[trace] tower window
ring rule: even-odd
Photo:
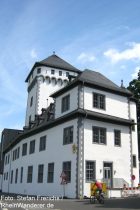
[[[66,72],[66,77],[69,77],[69,72]]]
[[[59,76],[62,76],[62,71],[59,71]]]
[[[29,124],[31,121],[31,114],[29,117]]]
[[[33,103],[33,97],[32,95],[30,102],[30,107],[32,107]]]
[[[55,74],[55,70],[51,69],[51,74],[55,75],[53,74]]]
[[[40,74],[41,72],[41,68],[38,68],[37,70],[37,74]]]

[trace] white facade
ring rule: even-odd
[[[52,95],[55,100],[55,111],[54,120],[43,124],[29,130],[19,137],[18,141],[13,144],[11,149],[5,150],[5,157],[4,172],[2,188],[3,192],[18,193],[32,195],[60,196],[64,195],[63,188],[60,177],[63,170],[63,162],[69,162],[71,167],[69,168],[70,180],[65,186],[65,196],[72,198],[83,196],[90,196],[90,183],[97,179],[107,182],[111,188],[122,188],[125,183],[130,187],[138,186],[139,180],[138,150],[137,133],[137,125],[132,127],[133,121],[137,124],[136,108],[136,104],[125,91],[123,93],[106,90],[82,83],[73,83],[65,88],[61,89],[62,87],[56,81],[53,85],[51,75],[51,68],[45,67],[41,67],[41,75],[38,75],[36,82],[29,92],[26,119],[26,125],[28,125],[28,119],[30,115],[40,114],[41,109],[46,107],[46,99],[48,99],[48,105],[52,102],[50,96],[55,90],[62,89]],[[104,108],[98,108],[93,105],[93,93],[104,97]],[[52,183],[48,183],[48,163],[54,163],[53,179]],[[44,164],[43,177],[42,183],[38,183],[38,165]],[[39,151],[40,143],[40,138],[46,135],[46,147],[43,151]],[[33,167],[32,178],[32,182],[27,184],[28,169],[29,165]],[[35,139],[35,150],[33,154],[29,154],[30,142]],[[66,104],[66,110],[62,112],[63,100],[67,95],[69,100]],[[20,147],[19,157],[13,160],[13,152]],[[22,156],[22,146],[27,142],[27,154]],[[29,88],[37,74],[35,67],[34,74],[29,79]],[[115,143],[115,131],[119,131],[120,135],[117,140],[120,143]],[[55,77],[55,81],[59,80],[58,70],[55,69],[56,73]],[[62,83],[66,78],[64,70],[62,76]],[[23,167],[23,178],[21,183],[21,167]],[[30,108],[30,102],[33,95],[33,103]],[[70,131],[64,132],[68,128],[72,128],[71,134]],[[11,171],[13,171],[13,178],[11,184]],[[136,177],[132,182],[132,175]],[[95,141],[97,136],[100,141]],[[18,168],[18,173],[16,178],[16,171]],[[95,129],[100,133],[97,135]],[[65,140],[65,134],[67,137]]]
[[[73,125],[74,127],[74,141],[76,141],[76,133],[77,121],[73,120],[55,127],[55,133],[53,128],[48,130],[32,136],[24,140],[18,144],[12,150],[9,154],[13,154],[13,152],[16,148],[20,147],[20,156],[17,160],[9,162],[9,164],[5,165],[4,170],[4,174],[10,171],[14,170],[13,179],[13,183],[11,184],[9,179],[3,181],[3,192],[18,193],[32,195],[44,195],[48,196],[57,195],[63,196],[63,187],[61,184],[61,178],[60,178],[62,171],[62,163],[65,161],[71,161],[72,171],[71,183],[66,185],[66,193],[69,192],[69,197],[77,197],[74,190],[76,183],[75,184],[76,168],[76,154],[72,154],[72,145],[63,145],[63,128]],[[48,163],[54,162],[54,183],[47,183],[47,179]],[[38,183],[37,179],[38,179],[38,164],[44,164],[44,172],[43,183]],[[40,137],[46,135],[47,138],[46,147],[45,151],[39,151],[39,143]],[[32,183],[27,183],[27,172],[28,166],[33,166],[33,179]],[[29,147],[30,141],[35,139],[36,144],[35,145],[35,153],[29,155]],[[21,152],[22,150],[22,145],[27,142],[27,156],[22,156]],[[23,183],[20,183],[20,170],[23,166]],[[15,183],[15,172],[18,167],[18,180],[16,185]]]

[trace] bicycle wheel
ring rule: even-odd
[[[90,203],[95,203],[95,198],[96,197],[92,196],[90,198]]]
[[[102,196],[100,196],[99,202],[100,204],[104,204],[104,197]]]

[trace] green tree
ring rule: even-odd
[[[128,90],[130,90],[132,92],[134,97],[137,101],[137,115],[138,131],[138,139],[139,155],[139,160],[140,158],[140,70],[139,70],[137,79],[134,79],[130,82],[128,88],[127,86]]]

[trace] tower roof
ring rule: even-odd
[[[58,56],[54,54],[41,61],[35,63],[29,74],[26,79],[25,82],[27,82],[35,67],[44,66],[55,68],[66,70],[78,73],[82,72],[81,71],[70,64]]]

